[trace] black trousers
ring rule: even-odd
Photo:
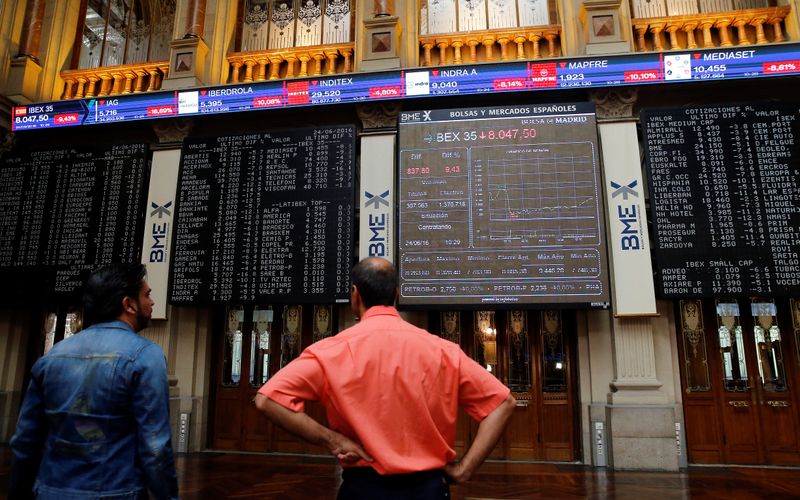
[[[450,499],[449,487],[443,470],[434,470],[403,474],[399,474],[382,476],[370,467],[344,468],[342,475],[343,481],[336,500],[446,500]]]

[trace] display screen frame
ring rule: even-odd
[[[333,261],[347,259],[346,269],[342,269],[342,276],[345,281],[341,291],[329,290],[325,296],[313,296],[309,299],[302,289],[292,290],[290,295],[285,296],[281,293],[265,294],[252,298],[233,297],[229,298],[214,298],[208,289],[212,288],[214,271],[211,264],[213,257],[209,257],[198,274],[201,279],[198,296],[195,300],[182,300],[173,298],[173,289],[176,284],[175,277],[175,264],[178,247],[174,239],[170,253],[172,262],[168,287],[168,302],[173,305],[190,306],[205,306],[225,304],[322,304],[345,303],[349,301],[350,283],[349,279],[350,263],[355,256],[355,242],[357,231],[355,221],[354,210],[357,205],[356,196],[356,175],[359,142],[358,137],[358,127],[351,123],[342,123],[315,127],[284,127],[272,129],[262,129],[248,133],[236,133],[212,135],[188,136],[182,144],[178,188],[184,175],[184,156],[187,152],[187,145],[204,141],[217,141],[233,137],[243,137],[272,136],[282,138],[303,134],[312,135],[318,130],[348,130],[353,146],[343,161],[349,162],[350,173],[349,186],[340,188],[321,188],[304,191],[300,189],[286,190],[275,195],[285,203],[293,204],[293,200],[308,201],[312,202],[320,199],[324,202],[339,199],[330,194],[324,198],[314,198],[309,194],[302,198],[298,197],[292,198],[292,193],[298,193],[347,191],[347,199],[343,201],[349,205],[350,210],[345,215],[349,227],[345,230],[349,252],[345,251],[342,257],[333,257]],[[179,200],[176,208],[173,232],[177,231],[182,208]],[[299,257],[293,257],[302,261],[302,257],[312,251],[303,252],[298,247]],[[335,227],[335,221],[325,226],[326,238],[331,227]],[[330,248],[335,249],[335,241],[326,245],[326,257]],[[290,231],[287,237],[297,238],[296,231]],[[302,287],[305,279],[302,274],[297,283]],[[213,238],[214,230],[209,230],[206,236]],[[250,278],[257,281],[255,270]],[[300,269],[292,272],[300,274],[304,271]],[[237,204],[237,218],[239,214],[240,204]],[[326,276],[325,283],[327,287],[330,281]],[[239,273],[238,267],[232,273]],[[206,204],[211,205],[210,197]],[[306,300],[296,299],[305,296]],[[220,194],[218,189],[213,194]]]
[[[593,148],[596,197],[598,224],[598,247],[602,248],[597,259],[600,269],[598,277],[603,287],[602,295],[594,298],[584,298],[573,300],[550,300],[545,298],[530,300],[497,301],[489,300],[483,301],[474,299],[464,300],[426,300],[422,298],[410,302],[401,290],[398,296],[398,308],[405,310],[440,310],[444,309],[471,310],[491,309],[495,310],[556,308],[561,309],[609,309],[612,295],[611,284],[610,250],[607,242],[606,203],[603,187],[604,177],[602,170],[602,158],[594,104],[585,102],[547,104],[526,103],[507,106],[492,106],[469,108],[453,108],[417,109],[401,111],[398,117],[398,140],[395,152],[396,197],[394,207],[397,218],[395,230],[395,263],[398,270],[398,285],[400,289],[404,283],[403,274],[405,268],[402,236],[403,215],[402,211],[403,195],[402,173],[404,145],[402,141],[403,135],[401,128],[409,123],[404,120],[410,116],[417,116],[418,120],[433,119],[442,113],[461,112],[468,110],[517,110],[529,108],[540,114],[569,112],[574,113],[591,114],[594,127],[590,134]],[[508,118],[514,117],[521,118],[526,113],[512,114]],[[462,119],[467,120],[470,116],[464,115]]]
[[[795,117],[794,130],[798,131],[794,145],[786,147],[797,156],[786,158],[787,164],[800,166],[800,100],[773,102],[744,102],[701,104],[690,106],[648,107],[641,110],[641,129],[646,179],[650,201],[648,216],[652,223],[655,284],[657,297],[665,300],[716,297],[790,297],[795,295],[790,286],[778,282],[776,255],[791,255],[794,248],[800,253],[800,245],[792,247],[789,243],[775,241],[769,231],[769,214],[776,207],[767,207],[762,196],[770,186],[763,184],[761,169],[753,171],[752,176],[760,181],[758,190],[747,189],[748,206],[734,196],[730,196],[730,215],[722,213],[710,214],[707,207],[694,207],[690,217],[678,215],[684,210],[680,207],[661,223],[657,210],[667,202],[654,199],[654,194],[662,190],[663,184],[677,179],[662,179],[664,174],[659,171],[658,190],[654,184],[653,152],[648,144],[648,124],[675,117],[697,129],[703,121],[703,130],[732,122],[755,135],[753,124],[788,115]],[[686,160],[693,184],[686,201],[693,201],[702,196],[700,185],[709,185],[715,201],[719,195],[729,191],[727,184],[740,182],[733,171],[739,166],[727,161],[733,147],[729,129],[721,129],[718,133],[726,139],[718,158],[712,158],[724,168],[725,189],[716,190],[717,184],[722,178],[708,172],[696,162],[699,154],[709,156],[706,151],[710,146],[709,136],[697,140],[699,132],[681,142],[683,150],[674,144],[667,144],[669,151],[657,151],[661,156],[690,150]],[[748,221],[753,224],[753,213],[767,225],[767,232],[761,231],[762,236],[752,235],[753,240],[765,237],[766,248],[753,244],[747,247],[744,228]],[[715,216],[721,222],[714,227],[714,234],[732,240],[736,245],[711,249],[711,243],[714,238],[702,224]],[[668,238],[682,245],[692,243],[685,249],[661,247],[662,238]],[[750,147],[758,141],[754,138],[743,146],[753,156]],[[751,213],[743,222],[738,219],[744,209]],[[753,166],[758,167],[763,158],[752,156]],[[787,249],[776,254],[770,249],[776,245]],[[796,177],[794,188],[800,193],[800,176]],[[671,277],[666,284],[663,276],[666,268]],[[695,148],[698,143],[707,145],[698,152]],[[800,219],[800,214],[794,213],[794,220]],[[734,290],[736,280],[741,290]],[[720,219],[724,216],[731,217],[731,221]],[[790,108],[798,111],[784,114]],[[709,158],[709,171],[714,169]],[[681,236],[671,235],[676,229]],[[685,223],[692,223],[687,227],[678,227]],[[681,185],[674,191],[685,190]],[[766,160],[765,165],[776,164]],[[712,113],[729,116],[712,116]],[[682,198],[672,203],[684,202]],[[752,205],[758,195],[759,201]],[[697,118],[689,117],[692,112]]]

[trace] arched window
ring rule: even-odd
[[[344,43],[352,42],[352,21],[353,15],[352,0],[244,0],[241,21],[241,52]]]
[[[79,55],[77,63],[78,68],[91,68],[169,59],[169,43],[172,38],[176,6],[176,0],[85,0],[85,14],[81,28],[81,35],[77,43]]]

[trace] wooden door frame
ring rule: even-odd
[[[678,345],[681,387],[684,392],[683,401],[684,422],[686,426],[687,452],[691,463],[725,463],[782,465],[800,462],[800,450],[787,452],[782,459],[771,459],[770,452],[765,431],[769,419],[764,417],[770,412],[765,403],[770,394],[781,394],[772,399],[789,399],[789,406],[795,422],[799,421],[797,404],[800,400],[800,360],[797,356],[791,317],[787,317],[786,311],[790,311],[787,299],[773,298],[777,311],[777,323],[780,328],[784,373],[788,387],[786,392],[770,393],[763,389],[758,366],[757,347],[753,333],[755,321],[750,309],[752,298],[736,298],[740,311],[739,322],[741,326],[746,365],[748,372],[748,390],[744,392],[726,391],[723,385],[722,363],[720,353],[716,308],[716,298],[688,299],[701,301],[710,391],[687,392],[686,357],[682,327],[682,316],[679,299],[673,302],[676,321],[676,338]],[[731,416],[741,416],[744,411],[749,412],[747,427],[752,429],[755,449],[750,451],[750,458],[746,458],[748,451],[735,451],[728,436],[739,433],[739,427],[729,429]],[[706,441],[702,444],[694,443],[693,439],[701,425],[703,430],[715,432],[714,439]],[[700,421],[689,417],[689,409],[697,406],[713,412],[711,419],[707,415]],[[800,449],[800,436],[796,434],[795,441]]]
[[[533,419],[535,444],[531,457],[509,458],[511,454],[506,430],[490,457],[503,460],[555,460],[546,456],[547,447],[542,434],[542,427],[544,411],[544,402],[542,358],[541,319],[542,309],[522,309],[527,314],[529,342],[531,379],[532,385],[530,411],[534,412]],[[582,459],[581,449],[580,404],[578,396],[578,377],[577,322],[576,311],[571,309],[561,309],[562,329],[567,367],[567,394],[570,419],[570,457],[556,460],[569,462]],[[508,379],[508,362],[509,350],[506,325],[506,309],[496,310],[495,324],[498,328],[497,344],[498,362],[498,379],[505,384]],[[475,359],[474,319],[474,310],[461,310],[461,348],[470,358]],[[467,417],[468,427],[464,434],[465,444],[469,444],[474,438],[478,425]],[[428,323],[432,332],[441,331],[439,310],[430,314]]]
[[[217,417],[218,407],[221,401],[219,398],[221,393],[227,389],[222,386],[222,375],[221,371],[225,348],[226,321],[227,321],[226,313],[229,307],[238,307],[235,305],[214,307],[212,318],[212,351],[212,355],[211,396],[213,403],[213,408],[209,413],[209,421],[208,446],[213,449],[220,449],[217,445],[218,436]],[[237,397],[225,401],[238,401],[239,421],[239,432],[238,445],[232,448],[223,447],[222,449],[228,449],[243,450],[242,446],[244,427],[244,406],[242,393],[249,388],[249,380],[250,349],[249,342],[245,342],[245,333],[250,325],[252,330],[252,314],[247,314],[254,306],[243,306],[244,319],[243,323],[241,360],[239,386],[229,389],[237,392]]]
[[[322,448],[308,444],[276,426],[258,413],[251,401],[257,392],[259,387],[250,387],[250,334],[245,333],[249,329],[252,333],[252,313],[255,308],[266,304],[249,304],[244,306],[245,319],[244,323],[240,385],[236,389],[238,393],[239,424],[240,434],[238,445],[231,449],[244,451],[322,453]],[[209,410],[209,431],[207,435],[207,446],[213,449],[217,435],[217,415],[220,391],[225,390],[221,385],[221,373],[224,348],[227,309],[234,306],[219,306],[214,308],[212,315],[212,327],[211,386],[210,395],[212,406]],[[281,355],[281,340],[283,324],[283,304],[272,304],[273,316],[272,328],[270,334],[270,351],[269,374],[273,375],[280,369]],[[300,343],[301,350],[311,344],[313,334],[313,304],[303,304],[302,325]],[[315,402],[307,402],[306,412],[313,418],[325,424],[325,415],[320,405]],[[339,313],[336,305],[333,305],[330,321],[333,334],[337,334]],[[259,428],[261,432],[250,432]],[[253,418],[259,419],[256,423]]]

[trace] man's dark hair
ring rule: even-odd
[[[91,274],[85,284],[83,298],[85,325],[90,325],[96,323],[112,321],[118,318],[123,310],[122,299],[126,297],[137,298],[141,290],[146,273],[145,264],[113,264],[98,269]]]
[[[385,260],[368,258],[357,263],[351,270],[351,281],[357,288],[365,307],[369,308],[376,305],[390,306],[394,304],[397,281],[397,274],[395,268]]]

